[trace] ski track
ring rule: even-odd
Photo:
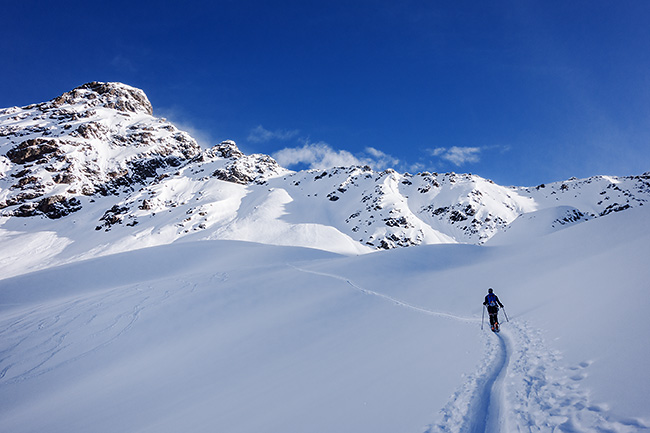
[[[77,360],[111,344],[132,328],[144,310],[163,303],[176,294],[195,290],[196,284],[178,280],[178,287],[173,291],[153,285],[139,285],[123,287],[83,296],[70,300],[39,305],[29,310],[20,312],[0,321],[0,386],[18,383],[45,374]]]
[[[503,380],[508,362],[508,351],[504,339],[498,335],[498,349],[494,351],[496,355],[490,366],[490,371],[485,377],[485,381],[476,394],[476,398],[475,407],[472,412],[474,414],[469,419],[469,432],[476,433],[486,432],[495,433],[507,431],[502,424],[503,418],[501,412],[503,404],[502,398],[503,384]]]
[[[364,288],[358,285],[349,279],[338,275],[311,270],[298,267],[292,264],[288,265],[298,271],[327,277],[343,281],[349,285],[350,287],[367,295],[372,295],[390,302],[398,306],[402,307],[421,313],[460,321],[468,323],[476,323],[480,322],[477,318],[461,316],[445,312],[435,311],[416,306],[381,293]]]
[[[440,412],[439,421],[426,427],[425,433],[567,432],[629,433],[650,431],[650,426],[641,420],[620,418],[608,412],[606,406],[590,403],[587,392],[580,390],[580,381],[588,375],[589,360],[567,367],[562,366],[559,353],[547,350],[539,331],[531,330],[527,323],[515,320],[503,324],[502,332],[497,335],[485,330],[485,357],[475,372],[469,375]],[[133,285],[87,295],[65,301],[38,305],[0,320],[0,386],[15,384],[53,371],[111,344],[135,325],[143,311],[165,302],[179,293],[193,293],[199,284],[195,281],[177,280],[174,290],[168,290],[169,285]],[[479,319],[426,309],[362,287],[345,277],[301,268],[289,264],[295,270],[344,281],[352,289],[418,313],[457,321],[477,326]],[[209,276],[210,281],[227,281],[229,275],[219,273]]]
[[[607,411],[606,405],[591,404],[587,392],[580,389],[579,382],[587,376],[587,370],[591,362],[584,361],[574,366],[566,367],[562,365],[560,353],[548,350],[539,331],[531,329],[526,322],[511,320],[502,324],[502,330],[498,334],[485,329],[485,358],[475,372],[469,375],[440,412],[439,421],[426,427],[424,433],[547,433],[629,433],[650,431],[650,426],[642,420],[621,418]],[[416,312],[476,325],[479,319],[426,309],[362,287],[347,278],[333,274],[306,269],[290,264],[289,266],[299,271],[336,279],[344,282],[352,288],[365,294],[378,297],[399,306]]]

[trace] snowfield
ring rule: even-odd
[[[428,245],[349,256],[313,249],[223,240],[175,243],[89,259],[28,273],[15,269],[16,276],[0,280],[0,431],[12,432],[324,432],[637,432],[650,430],[648,358],[650,255],[649,207],[645,206],[574,224],[518,242],[515,237],[483,246],[458,244]],[[502,333],[481,329],[482,301],[488,287],[493,287],[505,305],[509,323],[501,313]],[[556,219],[556,213],[547,212],[518,223],[538,225],[541,218]]]
[[[166,120],[156,117],[143,91],[120,83],[91,82],[44,103],[0,110],[0,432],[96,433],[107,432],[345,433],[504,432],[641,432],[650,430],[649,322],[650,294],[650,173],[624,177],[597,176],[529,187],[506,187],[470,174],[376,172],[367,166],[291,172],[265,154],[244,155],[230,139],[206,149]],[[486,324],[482,303],[488,287],[493,287],[507,308],[501,312],[502,332],[494,335]]]

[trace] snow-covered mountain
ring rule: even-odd
[[[553,229],[642,205],[650,198],[650,174],[620,178],[604,176],[553,183],[532,188],[499,186],[476,175],[447,173],[400,174],[392,170],[376,172],[369,167],[337,167],[329,169],[294,172],[282,168],[268,155],[244,155],[232,141],[225,141],[209,149],[202,149],[193,138],[164,119],[155,117],[145,93],[122,83],[88,83],[45,103],[0,109],[0,240],[16,239],[18,234],[49,233],[50,241],[64,248],[45,249],[47,257],[32,255],[35,266],[183,240],[228,239],[310,247],[351,254],[424,244],[453,243],[483,244],[506,229],[520,216],[552,208],[556,218],[544,224]],[[18,249],[1,259],[10,267],[23,253]]]
[[[165,120],[152,116],[152,107],[146,96],[141,90],[117,83],[94,83],[83,85],[48,102],[20,108],[14,107],[0,111],[0,131],[2,154],[0,165],[3,184],[0,205],[4,215],[23,217],[43,215],[55,220],[83,208],[82,198],[127,194],[141,187],[155,183],[167,177],[181,166],[231,158],[231,167],[221,167],[211,175],[229,181],[247,183],[259,176],[264,169],[283,171],[271,161],[246,157],[234,147],[221,146],[204,152],[194,139]]]
[[[650,432],[648,359],[650,255],[650,175],[623,177],[600,176],[529,187],[503,187],[473,174],[376,172],[367,166],[295,172],[284,169],[267,155],[245,155],[229,140],[206,150],[166,120],[155,117],[143,91],[117,83],[89,83],[46,103],[0,110],[0,431],[15,432],[296,432],[448,433],[489,432]],[[495,335],[484,324],[483,296],[492,286],[508,309],[501,312],[502,331]]]
[[[347,257],[313,249],[220,240],[176,243],[95,258],[0,280],[0,431],[19,433],[45,431],[53,433],[174,432],[394,433],[541,432],[646,432],[650,430],[648,337],[650,231],[647,224],[650,207],[644,206],[507,246],[491,247],[455,244],[429,245]],[[481,303],[488,287],[493,286],[506,308],[509,322],[501,311],[502,331],[497,336],[481,324]]]

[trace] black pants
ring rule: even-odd
[[[489,314],[490,324],[492,326],[496,323],[498,323],[498,312],[499,308],[496,306],[487,306],[488,314]]]

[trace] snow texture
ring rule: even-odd
[[[433,245],[358,256],[342,256],[317,250],[227,241],[207,241],[174,244],[111,255],[0,280],[1,327],[0,350],[0,425],[3,431],[235,431],[371,431],[375,432],[566,431],[647,432],[650,415],[644,399],[650,384],[645,364],[649,354],[644,338],[650,330],[646,320],[649,240],[646,209],[638,209],[582,224],[515,246]],[[486,285],[494,286],[505,305],[510,321],[501,316],[502,333],[481,330],[481,303]],[[619,318],[600,326],[602,317]]]
[[[7,432],[307,432],[644,432],[650,430],[648,347],[650,300],[648,174],[621,178],[602,176],[534,187],[503,187],[474,175],[377,173],[366,167],[341,167],[323,171],[289,172],[265,155],[245,155],[229,140],[206,151],[168,122],[155,118],[144,92],[118,83],[89,83],[49,102],[0,111],[0,278],[0,431]],[[501,333],[491,333],[481,303],[488,287],[493,287],[506,308],[500,312]]]

